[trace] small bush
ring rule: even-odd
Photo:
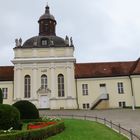
[[[9,129],[9,128],[13,127],[13,129],[19,129],[20,125],[20,114],[18,110],[14,107],[9,105],[4,104],[0,104],[0,129],[5,130]]]
[[[3,102],[3,94],[1,88],[0,89],[0,104],[4,103]]]
[[[13,106],[14,106],[19,110],[20,114],[20,119],[39,119],[39,112],[35,105],[28,101],[24,100],[20,101],[19,101],[13,104]]]

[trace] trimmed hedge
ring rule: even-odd
[[[58,124],[48,126],[40,129],[29,130],[23,131],[19,131],[12,133],[8,134],[4,134],[0,135],[0,140],[44,140],[42,139],[47,138],[49,137],[57,134],[61,132],[65,129],[64,122],[62,121],[60,122],[56,123]]]
[[[0,104],[0,129],[2,130],[6,130],[12,127],[14,128],[12,129],[19,129],[20,127],[20,114],[18,110],[16,110],[18,109],[10,105],[4,104]]]
[[[0,89],[0,104],[4,103],[3,102],[3,95],[1,87]]]
[[[22,119],[21,121],[24,123],[37,122],[42,122],[42,121],[41,117],[40,119]]]
[[[20,114],[20,119],[39,119],[39,112],[35,105],[32,103],[26,100],[20,100],[22,101],[18,101],[12,105],[14,106],[19,110]]]

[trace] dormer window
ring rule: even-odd
[[[41,41],[41,45],[43,46],[47,46],[48,45],[48,41],[45,39]]]

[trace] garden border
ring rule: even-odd
[[[0,135],[0,140],[9,140],[10,137],[10,140],[44,140],[42,139],[47,138],[49,137],[57,134],[61,132],[65,129],[65,126],[63,121],[59,121],[61,122],[57,122],[56,124],[48,126],[43,128],[30,130],[22,131],[18,131],[14,133],[4,134]]]

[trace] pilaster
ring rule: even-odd
[[[32,78],[32,89],[31,98],[33,99],[37,99],[37,86],[38,88],[37,83],[37,73],[38,69],[36,64],[33,64],[32,71],[32,75],[33,73]]]

